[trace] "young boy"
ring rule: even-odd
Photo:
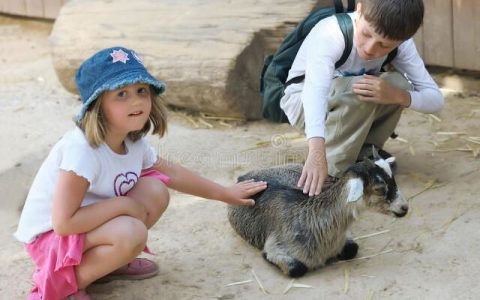
[[[345,47],[345,42],[336,18],[332,16],[320,21],[307,36],[297,54],[286,81],[304,74],[306,78],[301,82],[287,84],[280,105],[292,126],[305,131],[308,142],[308,154],[298,186],[303,188],[303,193],[319,194],[327,175],[336,176],[357,160],[363,158],[358,155],[372,144],[380,149],[393,132],[399,120],[403,108],[408,108],[425,113],[439,112],[443,107],[443,97],[438,87],[429,74],[415,47],[412,37],[421,25],[423,19],[424,9],[422,0],[362,0],[357,3],[355,12],[349,14],[354,26],[352,51],[344,64],[336,69],[335,62],[339,60]],[[381,67],[387,56],[394,48],[398,48],[397,54],[391,63],[397,72],[381,72]]]

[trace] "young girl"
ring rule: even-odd
[[[28,195],[15,236],[20,241],[26,243],[26,249],[36,265],[36,270],[33,276],[35,285],[28,299],[91,299],[83,290],[94,281],[106,281],[116,279],[143,279],[157,275],[158,266],[150,260],[135,258],[142,250],[147,251],[146,244],[148,231],[156,222],[168,206],[169,198],[167,187],[183,192],[236,205],[254,205],[254,201],[248,197],[266,188],[266,182],[248,181],[225,187],[201,177],[178,165],[161,159],[143,138],[150,130],[161,137],[167,131],[165,111],[157,96],[164,91],[165,85],[150,75],[134,51],[120,47],[102,50],[86,60],[77,71],[76,82],[83,104],[77,119],[77,128],[65,135],[53,148],[37,174]]]

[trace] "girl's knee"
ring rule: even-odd
[[[116,227],[115,234],[112,238],[115,240],[115,244],[120,250],[124,250],[128,252],[140,252],[145,247],[147,240],[148,234],[148,230],[143,222],[135,218],[128,216],[120,216],[114,219],[117,222]]]
[[[153,184],[152,189],[152,193],[153,197],[156,201],[156,202],[162,210],[162,211],[166,209],[168,206],[170,199],[170,195],[167,187],[163,184],[160,184],[156,183],[158,184]]]
[[[168,189],[164,184],[157,179],[148,177],[143,177],[138,181],[136,187],[142,191],[138,191],[143,195],[139,199],[150,201],[156,206],[159,210],[164,211],[167,207],[169,203],[170,197]]]

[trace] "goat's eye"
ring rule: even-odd
[[[375,193],[381,195],[386,195],[388,191],[388,188],[384,185],[375,185],[373,188]]]

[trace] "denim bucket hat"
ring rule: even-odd
[[[83,104],[81,110],[77,116],[77,121],[80,122],[84,116],[89,106],[105,91],[114,90],[123,86],[138,83],[144,83],[152,86],[157,95],[163,93],[166,87],[164,83],[156,79],[148,72],[140,59],[133,50],[122,47],[114,47],[101,50],[82,63],[76,73],[75,80]]]

